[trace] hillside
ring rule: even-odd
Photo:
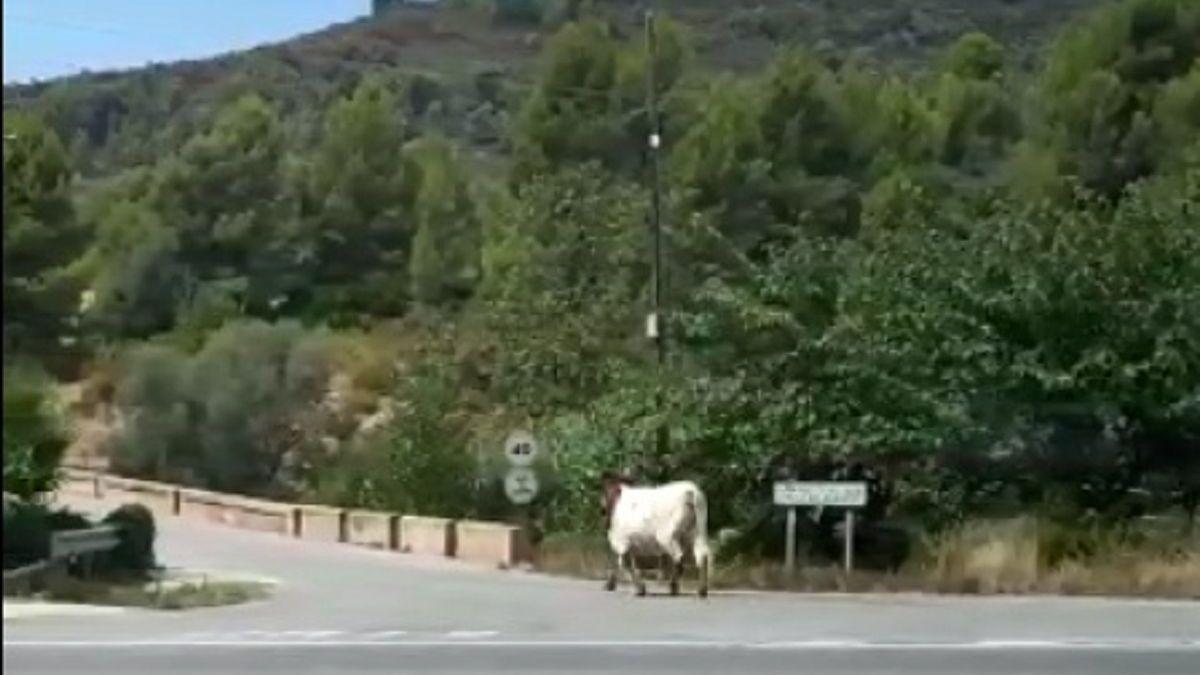
[[[51,82],[4,87],[4,106],[38,111],[72,147],[79,168],[94,175],[155,160],[210,123],[215,111],[246,92],[256,91],[279,107],[282,115],[297,122],[301,145],[316,132],[315,116],[333,100],[347,94],[367,73],[382,72],[409,80],[407,110],[416,132],[437,131],[487,150],[499,146],[513,104],[523,94],[542,41],[567,15],[550,12],[539,22],[496,15],[487,10],[455,8],[456,2],[436,10],[400,6],[380,17],[357,20],[279,44],[205,60],[156,65],[132,71],[84,74]],[[963,33],[981,30],[1011,49],[1015,62],[1032,68],[1047,40],[1083,10],[1103,4],[1103,0],[863,0],[848,3],[825,0],[694,0],[664,3],[668,14],[688,27],[701,65],[712,71],[752,71],[763,66],[780,46],[798,45],[829,58],[856,58],[889,69],[918,69]],[[641,29],[637,3],[616,0],[599,3],[599,10],[627,35],[636,37]]]
[[[30,365],[5,379],[27,395],[5,400],[7,421],[36,421],[50,378],[83,383],[65,403],[80,418],[73,454],[106,453],[114,471],[219,490],[455,517],[505,517],[499,449],[508,430],[526,426],[546,440],[545,492],[532,509],[550,532],[594,531],[597,477],[616,468],[649,482],[694,477],[712,497],[711,527],[741,529],[749,556],[778,552],[779,514],[766,497],[776,477],[870,480],[872,493],[863,528],[898,519],[931,536],[972,519],[1031,515],[1118,542],[1147,513],[1189,527],[1200,512],[1200,270],[1200,7],[1196,0],[1124,0],[1067,20],[1089,2],[687,2],[657,24],[660,49],[648,60],[632,2],[461,1],[438,11],[403,10],[223,58],[5,89],[5,358]],[[664,132],[655,164],[645,86],[653,73]],[[648,340],[647,313],[660,278],[668,312]],[[660,195],[662,240],[650,237],[654,195]],[[812,541],[833,542],[832,520],[822,520]],[[58,433],[50,422],[27,430],[33,440]],[[531,22],[530,7],[555,9]]]

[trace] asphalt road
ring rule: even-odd
[[[595,583],[475,568],[458,563],[334,545],[326,545],[167,519],[161,523],[160,556],[170,565],[271,577],[280,583],[271,599],[242,606],[172,613],[127,610],[116,613],[78,614],[67,608],[55,613],[4,620],[4,672],[118,674],[167,673],[485,673],[688,673],[935,674],[1099,673],[1151,675],[1200,673],[1200,603],[1044,598],[800,595],[718,592],[703,601],[694,596],[634,598],[628,591],[608,595]]]

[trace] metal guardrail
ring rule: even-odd
[[[110,551],[120,543],[118,528],[111,526],[101,526],[86,529],[59,531],[51,534],[49,558],[20,568],[4,571],[4,596],[28,594],[53,584],[64,577],[72,563],[82,563],[81,572],[89,577],[93,569],[96,555]]]
[[[3,591],[5,597],[16,595],[26,595],[45,587],[50,579],[62,569],[62,561],[47,559],[15,569],[7,570],[3,573]]]
[[[118,545],[119,541],[118,528],[111,526],[101,526],[85,529],[59,531],[52,534],[50,542],[50,559],[66,559],[110,551]]]

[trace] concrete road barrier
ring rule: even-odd
[[[180,515],[184,517],[232,526],[244,529],[290,535],[293,527],[292,505],[283,504],[192,489],[182,489],[180,493]]]
[[[145,506],[157,515],[174,515],[178,513],[179,500],[177,487],[167,484],[102,475],[99,479],[99,494],[107,498],[123,502],[137,503]]]
[[[522,528],[506,524],[417,516],[402,516],[386,512],[344,509],[320,505],[281,503],[161,483],[131,479],[72,468],[64,470],[59,490],[64,496],[141,503],[159,515],[173,515],[194,520],[312,540],[447,557],[459,557],[468,561],[507,568],[534,558],[536,552]]]
[[[522,561],[528,554],[521,528],[505,524],[474,521],[459,521],[455,524],[456,538],[456,556],[466,561],[487,564],[507,569]]]
[[[401,516],[400,521],[400,539],[402,552],[453,557],[456,553],[455,530],[453,521],[449,519],[414,516]]]
[[[395,514],[383,512],[355,510],[347,512],[346,541],[352,544],[389,550],[401,550],[400,526],[399,525],[400,517]]]
[[[317,505],[300,505],[293,508],[291,531],[292,535],[305,540],[329,542],[346,542],[346,512],[341,509]]]
[[[293,507],[290,505],[260,500],[226,496],[227,518],[231,518],[233,526],[243,529],[268,532],[289,536],[292,532],[292,513]]]
[[[100,477],[94,474],[72,470],[64,470],[61,475],[58,487],[58,492],[66,496],[90,499],[98,499],[101,493]]]
[[[180,490],[180,516],[188,519],[211,522],[221,524],[228,524],[225,507],[222,499],[223,495],[203,490],[189,488]]]

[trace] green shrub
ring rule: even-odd
[[[20,502],[6,502],[4,506],[3,519],[3,568],[7,570],[34,563],[48,557],[50,531],[45,506]]]
[[[117,394],[120,405],[129,412],[129,422],[112,457],[114,469],[132,476],[172,480],[182,475],[194,476],[204,487],[224,491],[265,494],[287,489],[286,461],[303,448],[293,431],[304,423],[323,392],[329,376],[324,334],[308,332],[292,321],[273,324],[258,321],[232,322],[214,333],[195,355],[156,345],[141,345],[127,353]]]
[[[372,456],[376,471],[369,481],[374,488],[372,501],[380,506],[405,512],[455,517],[463,516],[473,509],[475,500],[473,487],[477,472],[476,461],[470,450],[463,418],[454,411],[454,390],[446,375],[438,372],[417,372],[402,388],[398,398],[406,403],[385,433],[364,450]]]
[[[156,537],[156,530],[153,515],[148,508],[140,504],[124,504],[108,514],[103,520],[104,524],[119,527],[119,545],[106,556],[106,571],[113,573],[142,573],[155,566],[154,542]]]
[[[93,523],[86,517],[78,513],[64,509],[64,510],[51,511],[47,515],[47,522],[51,531],[56,532],[85,529],[93,527]]]
[[[48,558],[50,551],[50,541],[52,532],[92,527],[92,523],[85,516],[66,510],[52,510],[41,504],[18,501],[5,502],[3,517],[3,567],[7,570],[31,564]]]
[[[3,384],[3,424],[4,492],[25,499],[53,491],[57,482],[57,469],[67,443],[58,415],[50,404],[51,382],[38,368],[6,365]]]
[[[330,457],[311,472],[310,494],[332,503],[448,517],[476,515],[479,467],[470,443],[467,415],[456,399],[458,385],[453,374],[435,359],[427,356],[425,361],[404,377],[393,395],[395,417],[370,435],[353,439],[336,455]]]
[[[544,12],[542,0],[493,0],[492,15],[495,21],[502,23],[536,26],[541,24]]]

